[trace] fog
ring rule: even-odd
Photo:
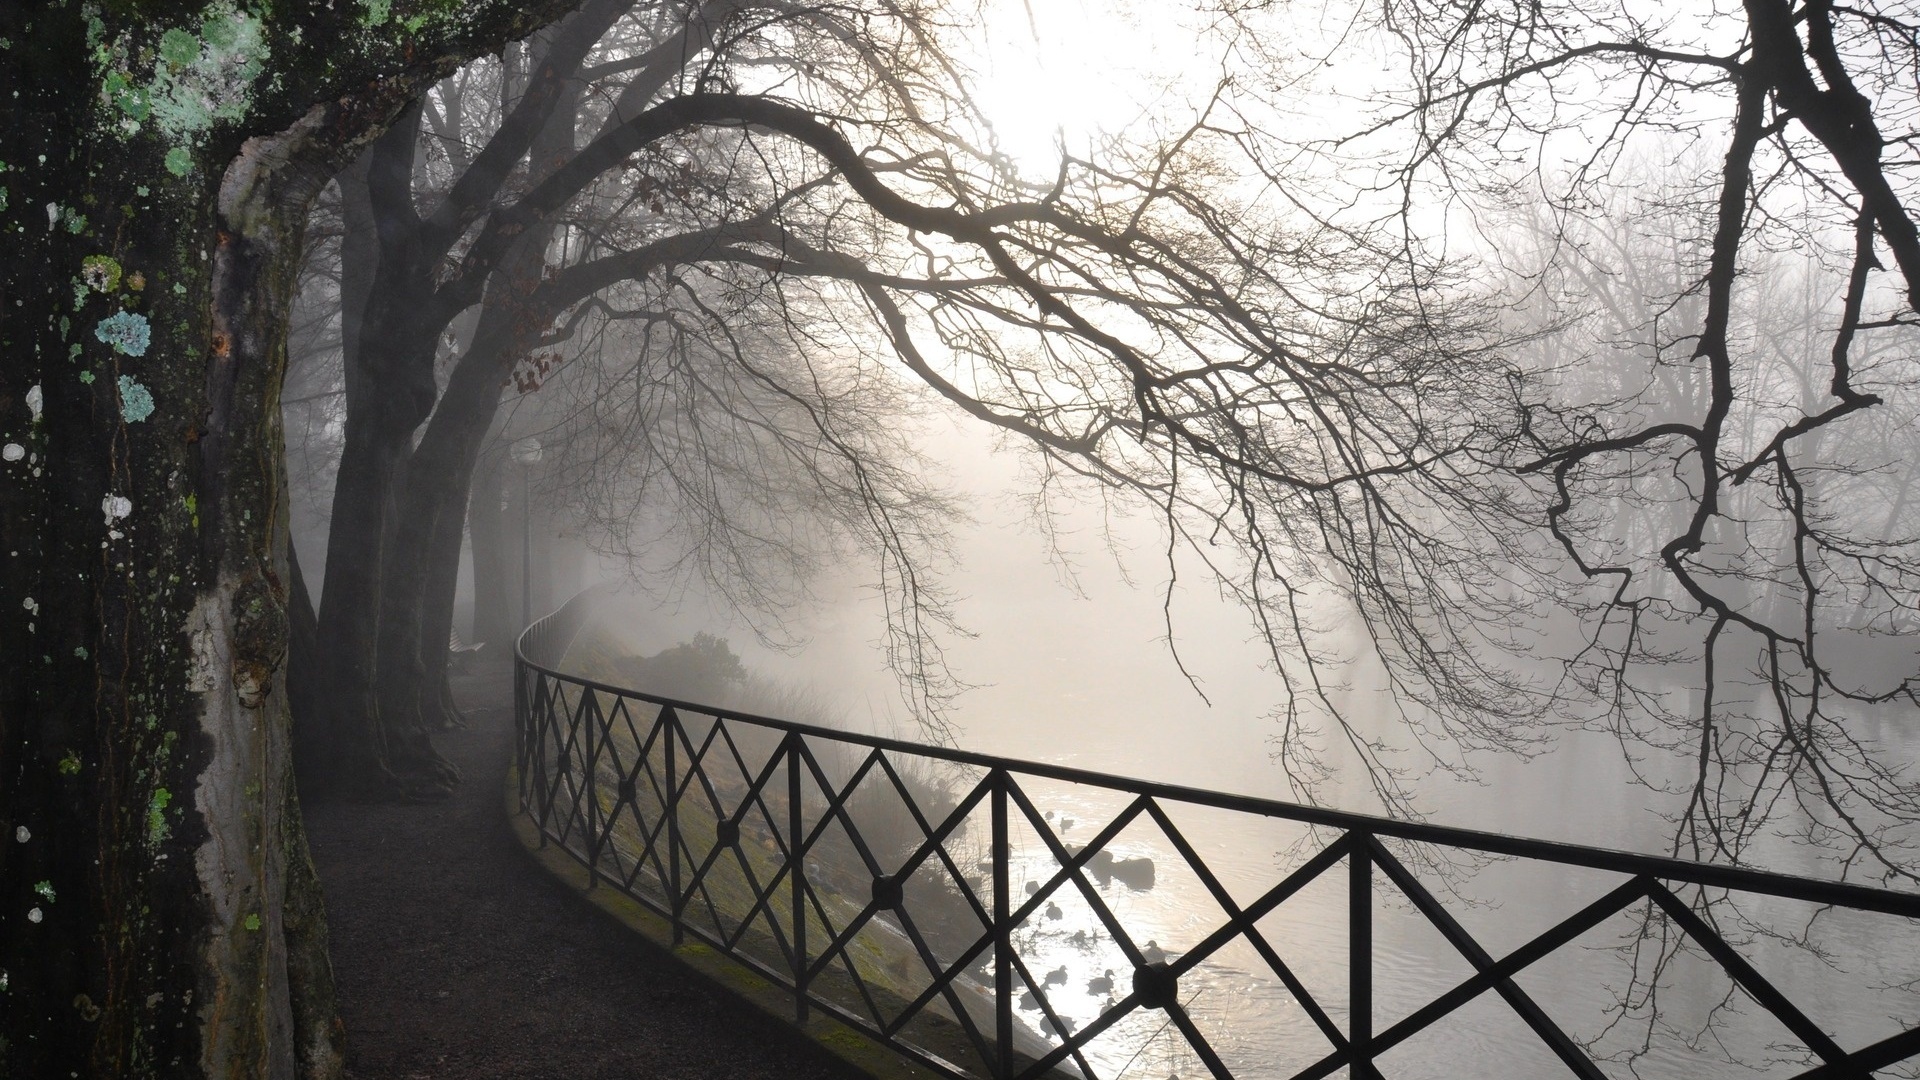
[[[945,659],[970,687],[953,702],[944,737],[967,750],[1206,789],[1378,812],[1377,795],[1352,766],[1309,790],[1292,781],[1277,758],[1275,709],[1286,697],[1242,608],[1216,594],[1174,555],[1183,580],[1169,591],[1165,536],[1150,509],[1109,507],[1094,490],[1055,491],[1048,517],[1035,517],[1032,460],[968,423],[931,423],[922,436],[970,514],[955,526],[955,561],[940,569],[967,635],[949,639]],[[1549,715],[1535,754],[1466,753],[1467,772],[1431,768],[1416,774],[1417,809],[1439,824],[1659,855],[1670,853],[1693,762]],[[662,605],[604,567],[588,569],[618,596],[599,616],[636,655],[656,654],[704,633],[724,635],[755,677],[801,691],[805,721],[919,741],[936,737],[912,715],[880,648],[888,613],[856,560],[812,583],[818,599],[758,628],[714,598],[691,592]],[[1751,1056],[1774,1036],[1763,1017],[1715,1012],[1733,988],[1712,966],[1684,953],[1663,964],[1661,1006],[1629,1005],[1619,1028],[1630,925],[1620,921],[1523,983],[1563,1026],[1644,1070],[1703,1078],[1791,1074],[1790,1057],[1759,1068]],[[1792,948],[1767,953],[1768,974],[1791,994],[1816,999],[1821,1022],[1854,1043],[1886,1036],[1884,1014],[1900,1012],[1911,969],[1910,928],[1831,911],[1820,938],[1838,970]],[[1320,1036],[1252,950],[1237,942],[1187,976],[1185,1006],[1234,1076],[1283,1077],[1311,1061]],[[1537,864],[1440,858],[1437,865],[1462,923],[1493,953],[1518,947],[1614,884],[1610,875]],[[1109,850],[1152,867],[1143,885],[1100,881],[1104,902],[1134,935],[1178,955],[1215,929],[1222,916],[1164,835],[1136,826],[1120,834]],[[1066,890],[1021,943],[1030,970],[1048,969],[1048,1007],[1070,1024],[1087,1024],[1112,1005],[1114,953],[1093,913]],[[1563,1066],[1501,1006],[1477,1002],[1438,1031],[1384,1060],[1397,1076],[1442,1080],[1493,1068],[1507,1075],[1553,1075]],[[1388,901],[1378,917],[1379,1017],[1402,1017],[1472,974],[1462,958],[1404,905]],[[1302,834],[1282,821],[1174,812],[1207,866],[1237,896],[1254,896],[1301,859]],[[1344,999],[1346,896],[1322,881],[1261,924],[1321,1001]],[[1083,1049],[1093,1067],[1127,1076],[1189,1075],[1203,1064],[1150,1016],[1134,1016]],[[1086,788],[1030,786],[1067,841],[1090,837],[1123,803]],[[1384,687],[1360,677],[1334,697],[1370,736],[1404,740]],[[1834,879],[1840,869],[1817,848],[1783,841],[1757,850],[1757,864],[1784,872]],[[1031,887],[1060,869],[1041,843],[1016,827],[1010,877]],[[1656,1016],[1667,1031],[1711,1026],[1718,1050],[1660,1040],[1636,1051],[1637,1024]],[[1748,905],[1745,917],[1808,918],[1810,908]],[[1911,758],[1920,739],[1882,727],[1892,753]],[[983,854],[979,822],[955,838],[960,851]],[[1030,992],[1020,997],[1020,1022],[1040,1031]],[[1354,635],[1329,614],[1331,640]]]
[[[1580,428],[1588,411],[1651,430],[1685,415],[1709,391],[1683,353],[1703,306],[1686,277],[1702,256],[1702,220],[1666,170],[1711,167],[1712,156],[1658,125],[1626,128],[1584,215],[1561,215],[1550,192],[1516,196],[1489,175],[1401,206],[1399,223],[1442,259],[1466,252],[1488,273],[1451,299],[1493,329],[1507,377],[1533,379],[1537,416],[1568,428],[1528,453],[1579,454],[1565,517],[1542,516],[1545,489],[1474,492],[1470,498],[1515,499],[1535,535],[1471,535],[1482,509],[1406,491],[1407,581],[1354,581],[1354,551],[1320,552],[1290,519],[1329,511],[1277,501],[1278,517],[1195,542],[1219,505],[1258,502],[1231,479],[1169,512],[1142,496],[1164,478],[1118,458],[1093,464],[1108,486],[1082,482],[1008,432],[966,420],[921,388],[911,422],[863,415],[869,461],[900,457],[903,488],[863,494],[911,514],[919,482],[955,493],[969,520],[926,510],[947,535],[879,554],[861,546],[858,506],[806,507],[786,464],[751,448],[691,495],[676,464],[687,443],[635,450],[604,430],[660,427],[656,404],[606,405],[621,384],[645,387],[652,354],[672,344],[606,324],[591,346],[637,356],[633,375],[583,345],[515,359],[472,501],[488,518],[461,547],[456,632],[498,647],[512,628],[476,607],[475,574],[513,594],[524,495],[535,502],[533,608],[545,610],[591,580],[638,581],[640,646],[657,650],[704,631],[724,633],[760,670],[817,687],[858,723],[1127,772],[1151,761],[1161,778],[1380,810],[1354,741],[1383,740],[1383,765],[1406,770],[1410,810],[1496,825],[1509,791],[1557,792],[1570,754],[1597,792],[1657,821],[1671,799],[1625,781],[1640,769],[1657,789],[1688,752],[1682,732],[1614,740],[1571,735],[1569,725],[1595,726],[1600,687],[1540,699],[1478,730],[1457,720],[1499,696],[1459,696],[1479,665],[1530,686],[1640,672],[1656,713],[1706,682],[1674,649],[1698,651],[1698,641],[1617,645],[1607,621],[1648,600],[1664,606],[1679,594],[1656,551],[1695,495],[1681,450],[1606,458],[1607,442]],[[1282,23],[1210,21],[1174,7],[988,5],[943,45],[978,84],[971,99],[998,163],[1037,177],[1075,155],[1119,167],[1215,107],[1249,123],[1285,123],[1285,138],[1237,163],[1217,148],[1201,159],[1222,205],[1333,198],[1364,219],[1389,192],[1396,161],[1322,143],[1392,96],[1392,49],[1320,9],[1285,22],[1292,59],[1264,48],[1260,33]],[[296,549],[323,611],[344,423],[341,242],[354,208],[335,186],[314,214],[286,397]],[[1814,392],[1838,274],[1809,251],[1799,265],[1773,251],[1750,257],[1729,330],[1751,352],[1727,440],[1751,454],[1800,414],[1828,423]],[[1884,324],[1855,365],[1892,407],[1842,443],[1804,435],[1821,515],[1872,516],[1893,488],[1884,526],[1861,539],[1898,548],[1908,516],[1900,462],[1908,385],[1892,366],[1907,332]],[[1773,630],[1792,614],[1781,513],[1740,476],[1725,492],[1731,515],[1702,514],[1694,579],[1737,629]],[[824,371],[912,393],[918,382],[881,358],[892,347],[854,318],[855,298],[824,289],[778,296],[784,319],[803,311],[804,336],[741,294],[709,312],[734,345],[785,357],[817,382]],[[1880,697],[1911,668],[1897,558],[1889,578],[1835,569],[1834,592],[1889,590],[1858,626],[1835,614],[1834,684]],[[476,145],[498,121],[476,105],[517,78],[518,54],[474,65],[430,95],[420,151],[407,153],[421,201],[460,169],[459,140]],[[958,331],[935,309],[924,351],[958,394],[1030,393],[1024,355],[986,329]],[[913,561],[954,593],[958,633],[933,632],[944,658],[886,671],[880,642],[912,619],[897,577]],[[1565,148],[1612,137],[1602,122],[1614,89],[1576,72],[1562,89],[1592,99],[1529,164],[1539,186],[1590,184]],[[1306,787],[1273,759],[1285,707],[1305,707],[1330,773]],[[1302,597],[1303,627],[1248,608],[1253,551],[1280,562],[1272,577]],[[468,308],[438,334],[431,378],[444,393],[485,336]],[[1696,142],[1726,118],[1708,94],[1673,114]],[[599,244],[570,224],[548,240],[556,266]],[[1034,417],[1062,409],[1047,396],[1077,392],[1059,369],[1040,375]],[[1457,533],[1464,558],[1420,565],[1418,544]],[[505,450],[546,440],[548,464],[516,472]],[[696,155],[731,153],[712,140],[676,146],[668,156],[683,173]],[[692,452],[725,456],[757,437],[745,426]],[[1844,246],[1845,235],[1821,222],[1803,228],[1808,246]],[[1445,732],[1419,749],[1394,726],[1409,719]],[[948,704],[925,681],[944,672],[971,688]],[[1657,834],[1609,824],[1621,844],[1658,846]],[[621,228],[659,229],[659,198]],[[1425,403],[1435,413],[1480,407],[1465,397]],[[1300,154],[1281,171],[1259,155],[1281,147]],[[1030,511],[1044,467],[1053,509]],[[1331,279],[1284,281],[1288,290],[1338,289]],[[1513,478],[1492,473],[1459,483],[1494,488]],[[734,370],[713,341],[708,372]],[[1556,553],[1541,525],[1572,533]],[[1610,602],[1607,573],[1632,579]],[[756,401],[767,427],[792,422]],[[1872,282],[1870,303],[1888,303],[1890,286]],[[658,502],[662,474],[684,487]],[[1731,24],[1702,16],[1711,41]],[[1553,670],[1576,653],[1590,669]],[[1357,735],[1326,727],[1351,716]],[[1567,555],[1589,569],[1577,585]]]
[[[945,641],[947,663],[968,687],[950,709],[952,744],[971,750],[1213,790],[1284,799],[1302,798],[1355,812],[1378,812],[1379,803],[1355,763],[1310,790],[1293,783],[1276,756],[1281,727],[1273,714],[1288,696],[1248,615],[1176,553],[1185,575],[1168,593],[1166,535],[1149,507],[1108,506],[1087,484],[1055,497],[1046,516],[1036,514],[1034,469],[1021,450],[964,421],[934,422],[925,436],[931,455],[949,466],[947,482],[963,495],[969,519],[955,524],[955,561],[936,570],[954,592],[961,629]],[[753,673],[804,691],[846,728],[913,740],[940,740],[913,716],[883,650],[888,615],[866,569],[855,559],[810,584],[818,599],[772,619],[750,617],[698,589],[656,600],[610,564],[596,564],[548,593],[557,603],[573,585],[610,587],[621,600],[617,617],[637,654],[654,654],[706,632],[724,637]],[[1691,761],[1632,747],[1559,716],[1540,718],[1546,742],[1533,757],[1480,751],[1463,757],[1472,771],[1417,770],[1420,811],[1445,824],[1659,854],[1672,848],[1672,817],[1684,795],[1655,788],[1684,782]],[[1393,742],[1401,735],[1377,679],[1369,686],[1363,672],[1336,696],[1373,736]],[[1362,642],[1329,602],[1327,648],[1363,656]],[[1803,849],[1773,850],[1782,870],[1821,874],[1820,859]]]
[[[1919,511],[1908,498],[1920,432],[1910,296],[1920,295],[1920,255],[1848,203],[1855,163],[1799,177],[1808,146],[1707,81],[1664,70],[1651,98],[1597,56],[1719,71],[1751,28],[1712,10],[1657,27],[1563,10],[1582,33],[1651,35],[1535,61],[1534,44],[1467,20],[1467,46],[1359,15],[989,4],[947,26],[796,24],[719,39],[695,21],[642,26],[598,10],[609,44],[547,39],[582,74],[537,127],[524,116],[544,75],[530,45],[467,67],[337,181],[313,215],[286,402],[295,539],[333,667],[412,751],[382,765],[411,798],[445,784],[428,736],[453,725],[445,631],[502,663],[525,625],[590,587],[618,593],[601,620],[631,672],[681,645],[721,638],[754,677],[841,729],[1157,782],[1497,833],[1854,881],[1912,883]],[[1664,938],[1652,977],[1621,926],[1543,991],[1596,1044],[1656,1028],[1766,1040],[1720,1012],[1729,983]],[[1476,932],[1516,945],[1606,883],[1541,865],[1427,855]],[[1124,833],[1103,856],[1164,875],[1100,885],[1172,955],[1199,942],[1211,888],[1180,877],[1167,839]],[[1248,945],[1194,975],[1242,1054],[1255,1061],[1314,1031]],[[1819,947],[1853,955],[1855,982],[1826,996],[1853,1041],[1876,1037],[1868,984],[1920,986],[1873,948],[1876,930],[1837,916],[1830,937],[1768,954],[1797,992],[1820,988]],[[1040,964],[1087,979],[1068,1020],[1096,1023],[1122,956],[1070,896],[1027,941]],[[1270,884],[1308,842],[1255,817],[1226,816],[1193,837],[1224,880]],[[1453,985],[1460,960],[1412,919],[1380,930],[1407,1009]],[[1284,917],[1305,978],[1341,983],[1342,896],[1310,890]],[[1493,1048],[1535,1068],[1498,1015],[1466,1023],[1402,1072],[1455,1076]],[[1681,1048],[1613,1046],[1615,1059],[1704,1076],[1724,1064],[1698,1035]],[[969,856],[1037,884],[1059,867],[1038,841],[990,851],[975,828]],[[1119,810],[1109,794],[1054,791],[1049,820],[1096,823]],[[1760,904],[1749,937],[1792,941],[1793,912]],[[411,357],[389,395],[367,390],[384,349]],[[477,164],[500,144],[530,155],[510,183]],[[726,92],[692,78],[686,57],[711,48]],[[1138,1013],[1116,1032],[1157,1040]]]

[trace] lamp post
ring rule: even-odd
[[[531,623],[531,538],[532,534],[530,492],[530,477],[532,469],[542,458],[543,450],[541,443],[536,437],[529,436],[512,443],[511,456],[522,468],[523,491],[522,496],[523,541],[522,548],[522,629]]]

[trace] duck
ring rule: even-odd
[[[1143,958],[1147,963],[1161,963],[1167,959],[1167,952],[1157,945],[1157,940],[1150,939],[1146,945],[1141,950]]]
[[[1043,985],[1065,985],[1068,979],[1066,966],[1062,965],[1044,976]]]
[[[1057,903],[1050,901],[1044,910],[1045,916],[1051,920],[1059,920],[1063,918],[1063,912]]]
[[[1109,968],[1103,971],[1102,975],[1095,977],[1089,981],[1086,988],[1089,995],[1105,995],[1111,992],[1113,985],[1113,970]]]

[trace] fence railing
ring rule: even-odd
[[[1811,1015],[1782,988],[1779,933],[1762,925],[1759,915],[1807,924],[1842,913],[1885,920],[1870,940],[1909,950],[1920,922],[1920,897],[1867,887],[1347,813],[1132,779],[729,712],[564,673],[559,663],[587,615],[579,600],[530,627],[516,647],[520,803],[543,837],[580,860],[594,885],[615,888],[670,920],[675,933],[726,953],[793,992],[798,1017],[820,1008],[919,1062],[954,1077],[1029,1078],[1054,1072],[1104,1078],[1159,1062],[1216,1076],[1380,1077],[1376,1063],[1464,1010],[1499,999],[1536,1042],[1547,1073],[1598,1079],[1656,1051],[1650,1034],[1625,1055],[1556,1020],[1553,979],[1526,981],[1555,956],[1608,954],[1632,967],[1607,1030],[1646,1011],[1632,986],[1656,989],[1683,956],[1715,971],[1725,988],[1707,1023],[1726,1012],[1777,1024],[1754,1074],[1861,1078],[1920,1055],[1920,1020],[1899,986],[1867,991],[1884,1016],[1862,1025]],[[1466,927],[1431,871],[1457,857],[1552,867],[1574,887],[1598,878],[1586,903],[1494,951]],[[1414,993],[1395,982],[1393,1009],[1379,1007],[1377,925],[1386,913],[1423,919],[1462,963],[1462,976]],[[1249,887],[1242,858],[1231,886],[1202,851],[1216,848],[1193,815],[1233,816],[1300,829],[1286,865]],[[1279,936],[1275,915],[1311,892],[1322,916],[1345,911],[1308,940]],[[1157,874],[1164,888],[1179,876],[1189,890],[1142,928],[1138,902]],[[1202,1011],[1195,1000],[1229,998],[1255,984],[1284,988],[1264,998],[1276,1015],[1252,1015],[1230,1003]],[[1068,963],[1042,970],[1064,956],[1079,962],[1086,989],[1068,986]],[[1140,938],[1184,926],[1179,950]],[[1106,820],[1072,821],[1052,803]],[[1822,966],[1846,968],[1846,957],[1821,956]]]

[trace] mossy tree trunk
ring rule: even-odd
[[[284,5],[255,16],[228,3],[0,5],[0,356],[0,894],[0,1075],[11,1077],[328,1077],[342,1062],[320,903],[294,797],[285,678],[290,580],[278,400],[291,293],[306,209],[323,182],[445,69],[553,17],[564,3],[410,4],[400,0],[377,21],[359,5]]]

